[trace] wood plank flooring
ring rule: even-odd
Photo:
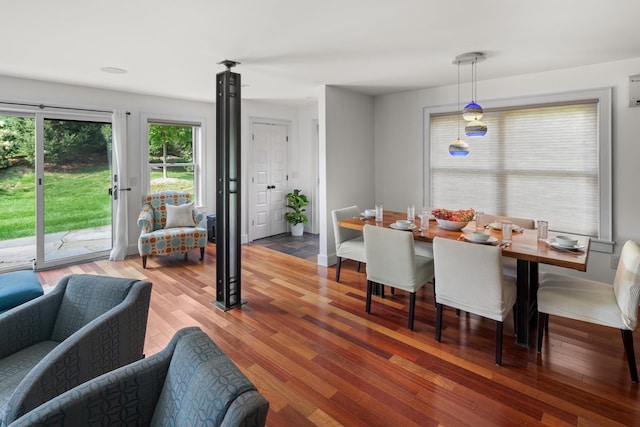
[[[364,269],[357,274],[354,262],[343,263],[340,283],[334,282],[335,269],[321,267],[308,260],[295,258],[255,244],[242,246],[242,295],[248,304],[225,312],[215,308],[215,244],[208,244],[204,263],[200,263],[194,250],[185,264],[181,257],[151,257],[145,270],[137,256],[118,262],[100,261],[37,273],[44,284],[54,285],[64,274],[87,273],[146,279],[153,283],[145,350],[147,356],[162,350],[177,329],[194,325],[201,327],[256,385],[270,403],[268,426],[623,426],[640,425],[639,386],[631,383],[619,331],[551,317],[542,355],[514,343],[512,321],[505,322],[502,367],[494,366],[494,323],[471,315],[445,310],[442,343],[434,340],[435,312],[431,285],[418,292],[414,332],[407,329],[408,294],[399,292],[382,300],[374,297],[371,314],[364,313],[366,280]],[[640,340],[635,336],[636,353],[640,353]]]

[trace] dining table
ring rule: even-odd
[[[539,264],[545,264],[585,272],[587,267],[590,239],[583,236],[577,236],[581,245],[580,249],[567,250],[555,247],[550,244],[558,233],[548,230],[548,237],[544,239],[538,239],[537,230],[527,229],[520,229],[512,233],[512,240],[507,246],[503,243],[501,231],[488,226],[485,230],[489,232],[495,239],[490,239],[501,247],[503,257],[517,259],[516,281],[517,285],[516,316],[516,342],[521,345],[529,347],[531,326],[537,323],[537,308],[538,268]],[[433,218],[422,223],[417,218],[413,221],[416,227],[403,232],[411,232],[415,240],[432,243],[435,237],[459,240],[466,240],[465,236],[476,230],[476,221],[470,221],[462,230],[454,230],[442,228]],[[340,227],[358,230],[362,230],[366,224],[377,226],[390,227],[398,220],[407,220],[407,213],[384,210],[382,221],[376,221],[375,217],[370,218],[359,216],[344,218],[339,223]],[[469,244],[481,244],[479,243],[469,242]]]

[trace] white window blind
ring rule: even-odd
[[[470,154],[465,157],[449,156],[448,145],[458,137],[458,113],[430,115],[430,206],[452,209],[473,208],[486,213],[547,220],[551,230],[583,235],[598,238],[600,222],[600,157],[598,99],[564,103],[486,110],[483,119],[489,129],[486,136],[473,138],[464,136],[465,121],[460,119],[460,137],[470,145]]]

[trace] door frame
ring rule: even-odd
[[[247,231],[247,238],[249,242],[253,241],[255,236],[254,227],[251,221],[255,214],[254,207],[256,201],[255,200],[253,188],[255,184],[251,179],[254,174],[252,149],[247,147],[247,178],[248,188]],[[287,163],[287,177],[289,176],[291,168],[291,136],[292,122],[288,120],[284,120],[269,118],[249,117],[248,140],[251,141],[251,136],[253,132],[253,128],[255,124],[271,125],[285,126],[289,137],[286,143]],[[289,190],[289,181],[287,178],[287,193]]]

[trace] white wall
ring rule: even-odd
[[[200,209],[207,213],[215,213],[216,145],[216,104],[197,102],[70,85],[0,76],[0,101],[53,105],[58,106],[104,110],[125,109],[131,113],[128,119],[128,143],[129,185],[132,189],[129,195],[129,254],[137,253],[137,240],[139,232],[136,220],[141,208],[142,192],[140,182],[145,178],[140,175],[142,154],[146,147],[146,141],[142,141],[141,131],[143,126],[141,115],[179,118],[203,117],[206,123],[204,180],[205,180],[204,200],[199,201]],[[247,242],[247,165],[250,118],[265,118],[286,121],[291,124],[289,151],[290,185],[309,194],[315,180],[316,167],[310,164],[311,145],[314,122],[317,118],[317,104],[302,106],[289,106],[247,101],[242,101],[242,144],[243,206],[241,231],[243,242]]]
[[[640,240],[640,228],[637,223],[640,210],[640,199],[637,184],[640,180],[640,171],[637,166],[640,158],[640,108],[628,108],[628,76],[640,73],[640,58],[628,60],[478,82],[478,101],[499,99],[573,91],[605,87],[613,87],[613,141],[613,217],[614,239],[617,244],[615,252],[619,254],[622,245],[627,239]],[[422,204],[423,186],[422,182],[423,164],[423,108],[457,103],[456,85],[432,89],[415,91],[376,97],[374,105],[375,117],[375,198],[390,209],[405,210],[408,203]],[[589,256],[587,273],[571,273],[609,282],[613,279],[614,270],[610,268],[610,255],[592,252]],[[468,92],[465,86],[462,93]],[[570,273],[564,268],[563,273]]]
[[[331,213],[333,209],[356,205],[363,209],[374,206],[374,104],[373,97],[334,87],[326,86],[320,97],[319,123],[320,129],[320,229],[320,251],[317,262],[321,265],[332,265],[336,262],[335,243]]]
[[[129,185],[133,190],[127,194],[129,198],[129,254],[137,253],[137,238],[140,230],[135,223],[141,208],[142,195],[140,183],[143,178],[140,173],[142,149],[146,149],[146,142],[141,140],[141,114],[146,114],[179,118],[184,117],[201,117],[205,119],[207,130],[205,137],[207,171],[205,173],[205,181],[210,185],[215,181],[215,104],[187,101],[115,91],[23,79],[12,78],[0,76],[0,101],[42,104],[69,107],[105,110],[124,109],[131,113],[128,119],[128,142]],[[215,212],[215,191],[208,191],[204,200],[198,201],[203,210]]]

